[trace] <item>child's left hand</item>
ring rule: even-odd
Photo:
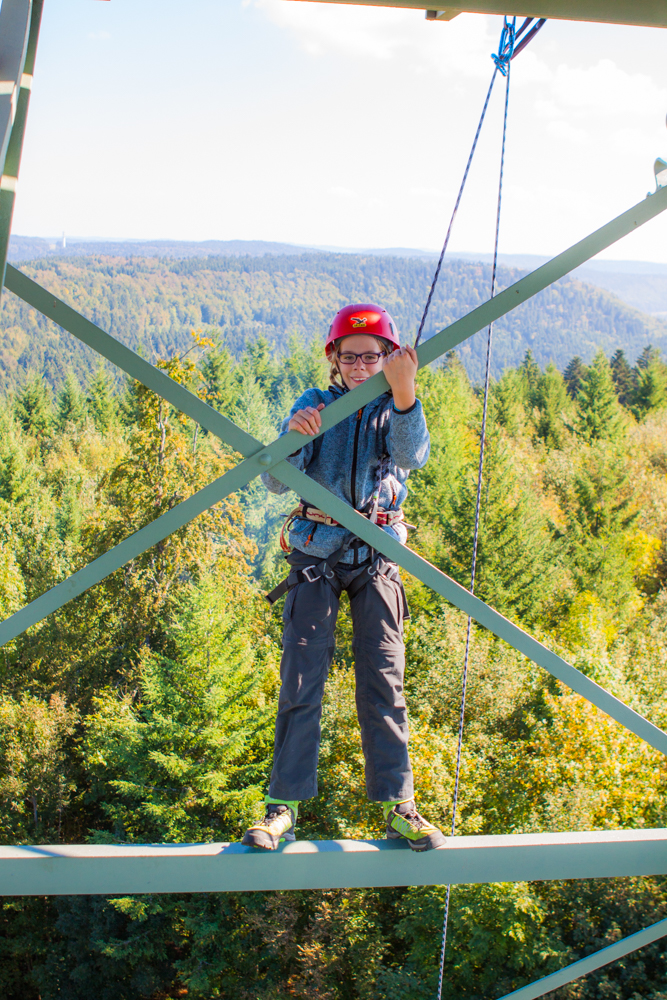
[[[415,391],[415,378],[418,368],[418,361],[416,352],[413,347],[407,345],[392,352],[386,359],[383,366],[383,372],[393,392],[395,407],[399,410],[408,410],[414,403],[416,398]]]

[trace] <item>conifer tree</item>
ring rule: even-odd
[[[268,698],[275,684],[274,649],[264,641],[258,615],[252,613],[254,596],[245,582],[217,581],[211,576],[200,586],[184,591],[175,608],[169,631],[173,656],[165,657],[144,648],[138,674],[139,700],[108,689],[96,702],[97,711],[87,719],[84,754],[97,779],[102,813],[110,824],[131,840],[181,841],[210,839],[224,832],[238,838],[264,788],[268,761],[263,748],[272,741],[273,707]]]
[[[562,448],[565,432],[564,414],[571,407],[563,377],[551,361],[538,380],[531,394],[534,410],[534,421],[536,437],[544,442],[548,448]]]
[[[527,389],[526,381],[519,370],[513,368],[505,370],[499,380],[491,386],[491,398],[493,405],[493,418],[495,423],[504,428],[510,436],[516,437],[523,431],[526,420],[526,413],[529,403],[529,393]]]
[[[31,374],[16,397],[14,409],[15,415],[23,430],[36,436],[43,436],[51,430],[53,421],[52,402],[48,385],[36,374]]]
[[[536,386],[541,374],[541,370],[534,357],[532,351],[527,349],[519,369],[521,376],[525,383],[528,395]]]
[[[667,372],[664,365],[656,360],[650,360],[646,366],[638,366],[636,372],[636,382],[631,397],[631,409],[635,416],[640,420],[651,412],[663,408],[667,403]]]
[[[660,349],[656,348],[649,344],[643,350],[636,363],[636,368],[639,370],[646,369],[653,361],[659,361],[660,355]]]
[[[578,414],[577,431],[586,441],[611,440],[618,438],[622,431],[622,418],[614,387],[609,363],[603,351],[599,348],[591,365],[586,369],[577,398]]]
[[[575,356],[570,361],[564,370],[563,375],[568,394],[572,399],[576,399],[578,393],[586,370],[586,368],[580,356]]]
[[[622,349],[618,349],[611,358],[610,365],[614,385],[619,402],[623,405],[629,405],[635,387],[636,373],[632,370]]]
[[[475,592],[479,597],[504,613],[517,614],[528,621],[534,620],[540,607],[549,596],[549,578],[554,562],[546,516],[525,480],[525,474],[513,464],[509,454],[495,441],[494,446],[487,451],[482,499]],[[464,586],[469,586],[477,487],[477,468],[475,461],[460,474],[450,510],[441,522],[444,551],[440,560],[442,568]]]
[[[100,364],[96,370],[91,380],[87,400],[88,409],[97,430],[102,434],[107,433],[117,418],[117,404],[112,385],[111,379]]]
[[[58,396],[57,423],[58,428],[62,431],[70,424],[80,428],[86,420],[86,402],[79,383],[72,371],[68,371],[64,384]]]
[[[213,349],[209,350],[202,359],[199,366],[205,388],[204,397],[209,404],[227,416],[231,418],[235,405],[237,392],[234,373],[235,363],[228,349],[216,344]]]
[[[589,450],[582,466],[575,470],[571,480],[556,485],[559,506],[566,518],[566,527],[559,535],[567,553],[567,565],[574,578],[578,592],[588,590],[597,594],[619,615],[638,598],[633,578],[637,573],[637,546],[629,544],[629,532],[636,526],[639,516],[639,501],[628,463],[614,445],[600,441]]]

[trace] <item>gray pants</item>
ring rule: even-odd
[[[280,696],[275,735],[274,758],[269,793],[272,798],[301,801],[317,795],[317,768],[321,731],[322,697],[334,651],[334,632],[339,606],[338,589],[347,589],[368,566],[353,568],[339,564],[334,568],[336,589],[322,576],[313,582],[299,582],[287,595],[283,616],[284,625]],[[350,597],[354,636],[356,703],[364,755],[367,796],[372,801],[396,801],[413,796],[413,777],[408,751],[408,724],[403,689],[405,659],[403,639],[404,595],[401,582],[376,572],[356,595]],[[312,559],[295,552],[289,559],[295,569],[312,563]]]

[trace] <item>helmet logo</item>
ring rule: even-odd
[[[367,325],[367,318],[363,316],[354,316],[350,318],[351,320],[352,326],[354,329],[365,328]]]

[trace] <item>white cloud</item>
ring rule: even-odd
[[[588,134],[584,128],[577,127],[565,120],[554,120],[549,123],[547,127],[547,131],[553,138],[570,143],[582,145],[588,140]]]
[[[497,44],[494,19],[479,15],[461,15],[451,22],[426,22],[423,11],[346,5],[337,3],[317,3],[300,0],[256,0],[256,4],[270,20],[293,33],[304,50],[315,56],[338,52],[350,56],[385,61],[404,56],[410,61],[416,74],[422,73],[425,65],[443,75],[472,76],[487,75],[492,69],[490,54]]]
[[[657,114],[663,116],[667,107],[667,89],[659,86],[646,75],[639,73],[632,74],[620,69],[611,59],[603,58],[595,65],[585,69],[562,65],[557,68],[551,88],[551,97],[570,113],[594,111],[616,117],[626,114],[649,117]]]
[[[356,199],[359,196],[353,191],[348,188],[341,186],[334,186],[329,189],[330,194],[338,198],[346,200]]]

